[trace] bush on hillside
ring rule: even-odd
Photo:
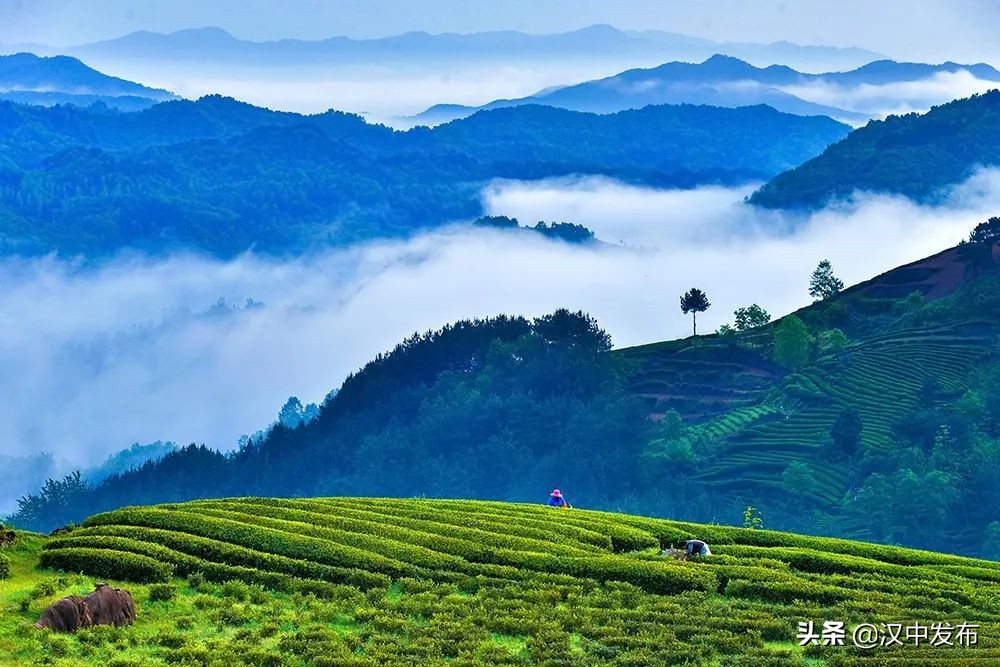
[[[151,602],[172,600],[176,595],[176,589],[170,584],[156,584],[149,587],[148,594],[148,598]]]
[[[809,361],[812,342],[812,338],[802,320],[793,314],[781,320],[775,328],[773,334],[773,356],[775,361],[785,367],[791,369],[799,368]]]

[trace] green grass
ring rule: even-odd
[[[12,563],[12,578],[0,582],[0,664],[125,665],[663,665],[682,664],[716,667],[787,665],[923,665],[930,658],[948,658],[939,665],[991,665],[1000,659],[1000,564],[933,553],[833,539],[644,518],[628,515],[491,502],[341,498],[296,500],[242,498],[123,509],[92,517],[70,534],[54,538],[23,535],[7,553]],[[799,647],[794,639],[798,621],[867,622],[972,622],[982,624],[978,649],[893,650],[853,653],[847,648]],[[31,627],[45,605],[65,594],[87,592],[98,578],[130,589],[137,599],[140,620],[131,628],[102,628],[66,637]],[[659,547],[694,535],[710,541],[715,556],[687,564],[655,556]],[[176,592],[171,600],[150,601],[150,592],[164,593],[164,582]]]

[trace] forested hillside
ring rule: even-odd
[[[1000,164],[1000,89],[935,107],[927,113],[888,117],[883,121],[872,121],[804,164],[775,177],[750,197],[750,203],[769,208],[815,208],[835,199],[847,197],[857,191],[881,192],[904,195],[918,202],[937,202],[946,192],[947,188],[964,180],[978,168]]]
[[[42,105],[68,104],[86,106],[97,103],[123,110],[135,110],[147,108],[159,102],[177,98],[166,90],[150,88],[134,82],[106,75],[89,67],[78,59],[62,55],[50,57],[40,57],[31,53],[17,53],[9,55],[0,55],[0,100]]]
[[[39,494],[23,499],[14,520],[22,526],[46,530],[119,505],[238,495],[382,494],[536,500],[558,485],[587,507],[641,508],[648,513],[738,523],[747,504],[762,510],[768,526],[936,548],[945,540],[950,551],[1000,556],[1000,526],[993,484],[1000,467],[1000,366],[995,361],[1000,323],[1000,277],[991,252],[1000,237],[1000,218],[977,227],[971,242],[861,284],[774,323],[711,335],[610,352],[610,339],[589,316],[562,311],[533,321],[507,317],[458,324],[411,338],[348,378],[310,423],[291,430],[280,425],[229,456],[194,445],[91,488],[75,477],[51,483]]]
[[[732,334],[656,344],[621,351],[620,356],[632,365],[630,392],[642,396],[662,428],[645,453],[652,470],[658,466],[665,481],[681,481],[705,496],[690,511],[734,496],[767,508],[764,513],[785,527],[932,548],[946,542],[951,549],[997,557],[1000,553],[1000,526],[991,488],[1000,467],[1000,444],[994,424],[1000,417],[994,395],[1000,392],[997,339],[1000,328],[999,281],[988,246],[967,244],[881,276],[770,325]]]
[[[487,112],[433,129],[417,128],[405,133],[365,123],[360,117],[332,111],[312,116],[273,112],[224,98],[208,97],[195,102],[171,101],[134,114],[72,107],[40,108],[0,102],[0,252],[30,254],[51,252],[102,256],[129,247],[156,254],[178,249],[198,249],[224,257],[249,249],[278,253],[411,233],[417,230],[482,215],[481,188],[494,178],[532,179],[573,174],[599,174],[641,184],[686,187],[707,183],[739,183],[768,177],[814,156],[849,130],[831,119],[789,116],[765,107],[736,109],[684,106],[661,106],[603,116],[535,106]]]
[[[124,503],[142,503],[234,495],[313,495],[332,488],[344,494],[367,494],[378,488],[383,495],[430,495],[532,499],[558,480],[591,497],[618,497],[639,484],[638,455],[652,428],[640,400],[628,395],[609,350],[610,340],[589,317],[562,311],[536,320],[503,316],[484,321],[460,322],[436,332],[411,337],[348,378],[310,423],[292,430],[277,424],[263,440],[256,439],[228,457],[203,447],[187,447],[129,473],[109,478],[91,490],[76,477],[51,483],[41,495],[25,500],[15,521],[22,526],[45,530]]]

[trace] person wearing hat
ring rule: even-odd
[[[711,556],[712,554],[708,545],[708,544],[701,540],[695,539],[691,539],[682,542],[681,544],[685,549],[685,559],[698,557]]]
[[[571,507],[566,500],[559,489],[553,490],[547,503],[548,506],[563,508],[569,508]]]

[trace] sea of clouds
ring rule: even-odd
[[[779,87],[785,92],[812,102],[869,115],[873,118],[883,118],[888,115],[927,111],[933,106],[999,88],[998,82],[979,79],[967,71],[943,72],[919,80],[878,85],[842,85],[821,80],[805,84]]]
[[[588,225],[604,243],[584,247],[547,240],[536,234],[501,232],[456,225],[403,240],[375,242],[294,259],[277,259],[248,253],[228,262],[189,254],[156,259],[128,255],[97,265],[53,258],[0,260],[0,369],[0,454],[20,456],[52,451],[65,469],[94,463],[134,442],[165,440],[232,448],[239,436],[267,425],[290,394],[315,403],[376,354],[390,349],[405,336],[461,319],[507,313],[537,316],[565,306],[594,314],[619,347],[690,335],[690,320],[679,311],[678,296],[693,285],[706,290],[713,305],[698,321],[705,333],[732,319],[733,309],[756,302],[778,317],[809,303],[806,283],[819,260],[830,258],[837,274],[849,285],[956,244],[977,223],[1000,211],[1000,171],[982,171],[954,190],[945,205],[919,206],[903,198],[864,194],[806,216],[756,210],[742,202],[753,187],[650,190],[597,178],[495,183],[482,193],[489,213],[517,216],[522,222],[567,221]]]

